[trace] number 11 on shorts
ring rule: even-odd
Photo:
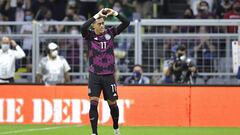
[[[112,92],[115,93],[116,93],[117,89],[116,84],[111,84]]]

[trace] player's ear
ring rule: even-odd
[[[94,29],[95,27],[96,22],[95,24],[95,22],[91,24],[91,28]]]

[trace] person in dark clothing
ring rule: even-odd
[[[114,37],[121,33],[123,30],[127,28],[130,23],[128,19],[127,19],[116,11],[112,9],[108,8],[104,8],[91,18],[85,22],[82,26],[82,35],[89,43],[88,47],[89,49],[89,75],[88,94],[90,98],[90,107],[89,114],[92,130],[93,135],[98,135],[97,129],[98,117],[98,113],[97,108],[101,91],[103,90],[104,99],[108,102],[110,108],[113,121],[114,135],[120,135],[119,126],[118,127],[119,110],[116,101],[118,98],[115,79],[114,75],[115,71],[114,43]],[[114,16],[118,18],[122,23],[118,26],[105,29],[104,18],[107,18],[109,16]],[[89,30],[89,28],[92,24],[93,30]]]

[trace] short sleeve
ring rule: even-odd
[[[67,61],[65,60],[67,59],[63,59],[64,69],[65,74],[67,72],[71,69]]]

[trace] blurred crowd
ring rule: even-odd
[[[137,20],[145,18],[156,18],[197,19],[240,19],[240,0],[181,0],[184,9],[180,10],[180,14],[170,15],[168,11],[171,11],[169,4],[172,4],[170,0],[103,0],[0,0],[0,21],[30,21],[34,20],[41,21],[84,21],[89,18],[93,16],[99,10],[104,7],[111,8],[123,14],[130,20]],[[75,34],[80,32],[78,27],[50,26],[44,26],[42,31],[46,33],[57,33],[66,32]],[[27,33],[31,32],[31,26],[25,26],[22,28],[18,28],[13,32]],[[6,26],[0,26],[0,33],[11,33],[13,30]],[[237,32],[237,27],[228,27],[227,32]],[[112,17],[113,18],[108,18],[108,21],[116,21],[116,18]],[[188,32],[194,30],[188,27]]]
[[[240,0],[181,0],[177,1],[171,0],[0,0],[0,21],[32,22],[33,20],[42,21],[84,21],[93,16],[99,10],[105,7],[113,9],[125,15],[131,21],[143,19],[163,19],[167,18],[176,19],[240,19]],[[184,45],[187,49],[187,56],[195,58],[195,62],[198,68],[198,72],[216,72],[213,61],[217,53],[221,58],[226,55],[215,51],[225,49],[225,47],[220,48],[222,43],[222,42],[211,40],[210,37],[202,37],[194,40],[186,39],[179,39],[173,38],[165,39],[161,42],[162,50],[160,58],[165,58],[160,62],[165,63],[176,53],[176,48],[180,45]],[[144,60],[142,66],[136,66],[142,69],[135,73],[133,61],[126,57],[131,55],[134,52],[130,49],[134,43],[131,39],[125,38],[127,39],[119,39],[116,41],[117,47],[115,51],[117,59],[116,63],[117,63],[119,72],[128,72],[133,71],[133,76],[138,76],[145,69]],[[149,32],[180,33],[226,33],[237,33],[237,27],[233,26],[224,27],[212,27],[204,26],[198,27],[188,26],[184,27],[172,26],[163,28],[147,27],[142,29],[145,33]],[[72,72],[79,72],[80,43],[79,39],[67,39],[54,41],[49,38],[49,41],[41,40],[42,45],[51,41],[59,43],[59,53],[65,57],[71,66]],[[40,33],[61,33],[80,34],[80,26],[47,25],[43,25]],[[0,25],[0,34],[9,34],[13,33],[28,34],[32,34],[32,25],[26,25],[14,27],[15,28],[5,25]],[[23,49],[26,54],[26,59],[23,63],[28,67],[27,63],[31,63],[31,58],[32,38],[28,37],[24,37],[23,42],[19,44]],[[176,2],[186,6],[182,6],[182,10],[177,14],[171,14],[171,4]],[[136,77],[131,77],[127,79],[123,77],[122,82],[129,83],[137,83],[141,82],[150,83],[147,79],[143,81],[136,80]],[[83,64],[87,65],[87,52],[84,50],[84,59]],[[143,47],[147,46],[151,43],[143,41]],[[159,70],[147,70],[147,72],[160,72],[160,67]],[[118,21],[113,17],[108,19],[108,21]],[[156,79],[152,78],[154,83],[161,83]],[[132,32],[131,27],[126,31]],[[209,78],[208,77],[203,80],[207,82]],[[29,65],[29,69],[31,69],[31,65]],[[82,71],[87,71],[87,68]]]
[[[144,18],[169,18],[167,11],[171,10],[169,4],[171,4],[171,0],[0,0],[0,7],[1,21],[28,21],[33,19],[38,20],[44,20],[49,21],[53,20],[60,21],[64,20],[67,21],[76,21],[85,20],[92,16],[100,9],[104,7],[113,9],[117,11],[122,13],[131,20],[139,19]],[[184,12],[182,16],[171,16],[171,18],[184,18],[191,19],[195,18],[200,19],[209,19],[218,18],[235,19],[239,18],[239,14],[240,10],[239,0],[181,0],[182,4],[188,5]],[[234,17],[231,15],[235,15]]]

